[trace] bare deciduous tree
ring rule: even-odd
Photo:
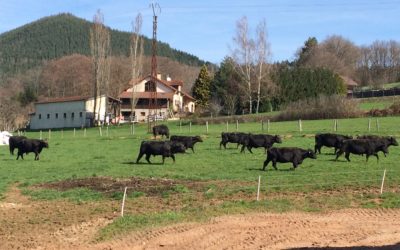
[[[249,38],[249,29],[248,24],[247,17],[242,17],[236,24],[236,35],[233,39],[236,48],[233,51],[232,57],[235,63],[235,69],[244,81],[245,85],[244,91],[249,103],[249,113],[252,113],[252,106],[253,98],[252,100],[253,85],[251,79],[253,63],[253,55],[254,51],[255,43],[253,39]]]
[[[256,30],[256,34],[255,53],[254,52],[255,58],[255,72],[257,89],[256,112],[258,115],[260,105],[261,97],[261,86],[263,81],[266,77],[268,73],[268,67],[267,60],[271,53],[270,50],[270,46],[267,40],[266,24],[265,19],[259,23]],[[265,84],[269,83],[265,80]]]
[[[131,107],[131,122],[133,121],[134,115],[134,110],[138,100],[137,95],[137,86],[136,82],[142,73],[143,61],[143,36],[140,35],[142,24],[142,17],[140,13],[136,16],[135,21],[132,25],[133,30],[132,31],[130,51],[131,67],[132,90]]]
[[[97,102],[97,98],[103,94],[107,95],[108,88],[108,84],[110,79],[110,56],[111,52],[110,47],[110,35],[108,29],[104,25],[104,17],[100,10],[98,10],[93,19],[93,24],[90,31],[90,46],[91,50],[92,60],[94,79],[94,86],[93,91],[94,95],[93,120],[93,125],[96,120]],[[97,112],[97,121],[101,120],[100,119],[100,112]]]

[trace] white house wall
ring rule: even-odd
[[[86,118],[85,100],[80,101],[63,102],[53,103],[46,103],[36,104],[36,109],[35,114],[31,117],[30,124],[30,129],[45,129],[58,128],[77,127],[86,126]],[[59,114],[57,119],[56,114]],[[67,116],[64,119],[64,114]],[[79,113],[82,112],[82,115]],[[41,117],[39,120],[39,116]]]
[[[100,120],[103,121],[104,121],[106,113],[107,102],[107,98],[104,96],[102,96],[97,98],[96,109],[96,116],[95,118],[97,119],[99,112],[100,114]],[[91,98],[86,101],[85,110],[89,113],[93,113],[94,105],[94,98]]]

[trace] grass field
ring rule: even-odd
[[[290,209],[299,209],[310,211],[327,208],[349,207],[354,205],[370,207],[400,207],[399,185],[400,181],[400,149],[396,147],[390,148],[390,154],[386,158],[381,155],[379,162],[372,156],[367,164],[364,157],[352,155],[351,162],[347,162],[342,155],[339,161],[334,161],[333,149],[323,148],[317,160],[307,159],[293,172],[291,164],[278,164],[278,171],[273,170],[269,165],[267,171],[260,171],[265,157],[264,149],[253,149],[254,154],[240,152],[235,145],[229,144],[227,150],[219,149],[220,133],[227,130],[226,124],[210,124],[207,134],[205,125],[192,126],[187,122],[182,123],[172,122],[168,124],[171,134],[192,135],[202,135],[204,142],[196,144],[195,153],[177,154],[175,164],[169,157],[163,166],[160,157],[152,157],[152,165],[147,164],[143,157],[140,164],[135,164],[141,140],[151,140],[151,135],[147,133],[147,125],[135,125],[133,136],[129,125],[117,127],[103,128],[101,137],[98,129],[76,130],[42,132],[42,138],[49,138],[49,149],[44,149],[40,161],[33,161],[34,154],[25,155],[25,160],[15,160],[16,156],[10,156],[7,147],[0,147],[0,200],[10,186],[16,183],[32,198],[49,200],[66,199],[76,202],[96,201],[106,199],[121,200],[123,188],[112,193],[102,193],[87,187],[61,191],[49,188],[33,188],[33,185],[86,178],[111,177],[116,180],[137,177],[154,180],[154,186],[159,179],[171,179],[176,181],[172,188],[162,189],[156,198],[144,190],[131,190],[128,196],[127,217],[117,220],[103,231],[101,239],[145,225],[164,224],[176,221],[200,219],[219,214],[266,210],[283,211]],[[297,121],[270,123],[269,132],[265,123],[263,132],[260,123],[239,124],[238,131],[258,133],[280,134],[283,138],[283,143],[277,146],[295,146],[305,148],[314,148],[314,133],[333,132],[333,120],[318,120],[314,121],[303,121],[301,133]],[[338,133],[355,135],[372,134],[400,136],[400,116],[371,119],[371,128],[368,132],[368,118],[338,120]],[[263,202],[255,202],[257,182],[259,175],[262,181],[261,189]],[[384,169],[386,169],[385,192],[383,196],[378,195]],[[156,201],[163,205],[152,204],[142,211],[136,209],[147,200],[149,203]],[[28,138],[40,138],[40,132],[26,132]],[[236,124],[229,124],[228,131],[236,131]]]

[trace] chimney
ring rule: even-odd
[[[161,73],[157,73],[157,79],[162,80],[162,74]]]

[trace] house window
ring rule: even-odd
[[[141,112],[141,116],[145,116],[147,114],[145,112]]]
[[[71,115],[71,119],[74,119],[74,112],[72,112]]]
[[[41,119],[41,114],[39,114],[38,117],[38,119]]]
[[[55,113],[55,118],[58,119],[58,113]]]
[[[80,118],[84,117],[83,116],[83,113],[81,111],[79,114]]]
[[[50,114],[47,114],[47,119],[50,119]]]
[[[145,92],[148,92],[155,91],[155,83],[154,83],[150,81],[149,81],[145,83]]]
[[[65,112],[63,115],[64,119],[68,118],[67,117],[67,114]]]

